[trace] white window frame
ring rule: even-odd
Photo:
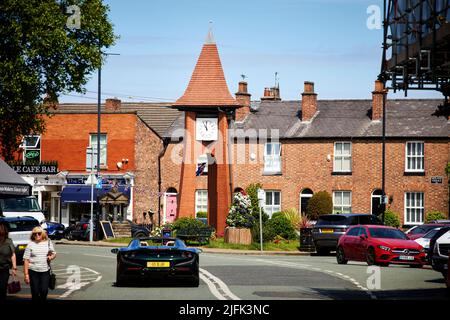
[[[94,169],[95,168],[97,164],[97,158],[98,154],[97,149],[97,133],[91,133],[89,136],[89,146],[87,150],[87,159],[91,159],[88,157],[94,157],[93,162]],[[100,167],[107,167],[107,152],[108,138],[106,133],[101,133],[100,136]],[[90,161],[87,161],[86,166],[87,169],[91,169],[90,166]],[[105,137],[103,144],[102,141],[102,137]],[[95,143],[93,143],[93,139],[95,136]]]
[[[280,142],[269,142],[264,144],[264,173],[267,174],[279,174],[282,172],[281,165],[281,150],[282,146]],[[269,155],[268,151],[268,146],[271,145],[271,151]],[[278,152],[275,152],[276,147],[275,149],[274,146],[278,144]]]
[[[351,213],[352,211],[352,191],[346,190],[335,190],[337,191],[333,191],[333,213]],[[345,193],[349,193],[350,197],[350,203],[349,205],[343,204],[343,194]],[[341,202],[339,205],[336,201],[336,198],[338,194],[341,195]],[[342,209],[347,208],[351,209],[349,211],[345,211]],[[341,211],[336,210],[337,207],[340,207]]]
[[[404,225],[421,225],[424,223],[425,215],[425,192],[405,192],[404,197]],[[410,204],[407,200],[408,194],[414,195],[413,199],[410,198]],[[408,210],[411,210],[410,218],[408,220]],[[417,200],[421,200],[421,204],[417,205]],[[421,199],[417,199],[417,195],[421,195]],[[414,220],[412,218],[414,214]],[[420,219],[422,221],[416,221]]]
[[[265,213],[267,213],[271,218],[273,213],[283,210],[281,208],[282,198],[281,200],[282,193],[281,195],[281,190],[264,190],[265,194],[265,198],[264,207]],[[275,193],[279,193],[279,204],[274,204],[275,200]],[[271,200],[271,204],[267,204],[267,200],[270,198]]]
[[[422,141],[407,141],[405,145],[405,172],[424,172],[425,170],[424,164],[425,156],[424,158],[425,148],[425,143]],[[417,153],[417,145],[421,143],[422,147],[422,154],[414,154],[410,155],[408,152],[408,146],[412,145],[416,145],[415,149]],[[416,167],[416,169],[412,168],[409,168],[409,158],[411,158],[413,163],[413,161],[415,161]],[[422,168],[417,169],[417,164],[421,164]]]
[[[350,141],[336,141],[335,143],[334,141],[333,160],[333,172],[352,172],[352,142]],[[341,169],[339,170],[337,169],[336,162],[339,161],[343,162],[345,158],[349,158],[350,163],[349,165],[349,169],[347,170],[343,170],[342,167],[342,163],[341,165]],[[342,153],[341,155],[337,155],[337,146],[338,144],[345,145],[343,144],[348,144],[350,145],[349,154],[344,154],[344,149],[345,148],[341,147]]]
[[[200,212],[207,212],[208,210],[208,190],[206,189],[197,189],[195,193],[195,216],[197,216],[197,213]],[[200,201],[204,201],[205,199],[206,203],[200,203]]]
[[[33,150],[39,150],[39,160],[37,161],[41,162],[41,155],[42,157],[41,150],[41,135],[27,135],[23,137],[21,146],[19,146],[23,148],[23,156],[22,154],[23,159],[23,163],[25,164],[27,159],[25,157],[26,151]],[[32,138],[33,137],[37,137],[36,143],[33,145],[27,145],[26,143],[26,139],[28,138]]]

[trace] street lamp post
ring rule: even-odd
[[[100,144],[101,126],[101,72],[102,68],[100,63],[98,70],[98,88],[97,111],[97,162],[96,167],[97,165],[97,178],[101,180],[100,173],[100,165],[101,161],[100,160],[101,152],[100,148],[101,142]],[[96,231],[97,239],[99,239],[99,218],[101,215],[101,210],[98,193],[97,194],[97,212],[96,227]],[[101,55],[121,55],[116,53],[105,53],[101,52],[101,48],[99,48]]]

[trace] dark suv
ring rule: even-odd
[[[377,216],[369,214],[329,214],[320,216],[317,222],[314,226],[312,232],[314,244],[316,248],[317,253],[321,255],[327,254],[331,251],[335,251],[339,239],[347,230],[350,226],[357,225],[384,225]]]

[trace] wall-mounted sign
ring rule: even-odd
[[[434,184],[442,184],[443,182],[443,177],[437,176],[433,176],[435,177],[431,177],[431,183]]]
[[[42,164],[11,164],[11,167],[19,174],[57,174],[58,172],[58,166],[56,163],[48,164],[44,164],[40,163]]]
[[[24,154],[25,160],[26,162],[31,161],[39,162],[40,160],[40,150],[26,150]]]

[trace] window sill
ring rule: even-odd
[[[350,172],[332,172],[331,175],[336,176],[351,176],[352,174],[351,170]]]
[[[261,174],[264,176],[281,176],[282,174],[282,172],[271,172],[265,171]]]
[[[411,172],[405,171],[404,174],[404,176],[425,176],[425,172],[424,171],[420,172]]]

